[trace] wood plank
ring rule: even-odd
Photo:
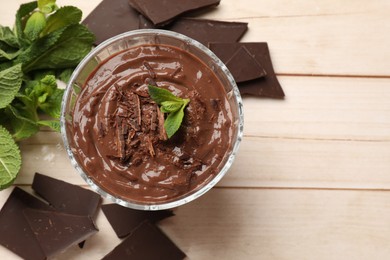
[[[387,223],[390,216],[390,192],[353,191],[304,190],[232,189],[213,189],[201,198],[176,210],[176,216],[163,221],[160,226],[175,243],[188,255],[188,259],[343,259],[387,259],[390,254],[390,249],[387,242],[390,238],[390,227]],[[86,242],[85,248],[80,250],[76,245],[54,259],[99,259],[119,243],[105,217],[100,211],[97,222],[100,231]],[[7,250],[0,250],[0,259],[19,259]],[[5,195],[1,192],[0,197],[2,202]]]
[[[225,0],[213,11],[207,12],[201,17],[213,19],[245,21],[249,23],[249,30],[242,41],[265,41],[269,43],[276,72],[284,74],[361,75],[390,76],[390,53],[387,48],[390,44],[390,40],[387,36],[390,29],[390,2],[385,0],[371,1],[313,1],[309,2],[302,0],[292,2],[287,0],[270,1],[246,0],[241,1]],[[14,15],[20,3],[28,2],[24,0],[5,2],[0,10],[1,24],[6,25],[13,25]],[[84,11],[83,17],[87,16],[100,1],[96,0],[91,1],[63,0],[58,1],[58,5],[76,5]]]
[[[278,77],[286,93],[286,99],[281,101],[246,97],[243,99],[245,120],[244,129],[245,135],[256,136],[302,138],[322,139],[390,141],[389,131],[390,127],[390,79],[359,78],[307,77],[280,77]]]
[[[390,142],[366,142],[344,141],[311,140],[293,139],[257,138],[245,137],[240,148],[238,155],[231,169],[219,184],[220,186],[235,187],[284,187],[307,188],[358,189],[390,189]]]
[[[298,139],[280,138],[263,138],[246,136],[243,140],[237,157],[231,169],[218,185],[228,187],[287,187],[320,188],[376,189],[390,189],[390,141],[377,142]],[[84,181],[73,168],[63,148],[60,135],[50,132],[42,132],[22,144],[23,165],[16,181],[17,184],[28,184],[32,182],[33,172],[38,172],[62,179],[75,184],[85,185]],[[46,142],[40,142],[41,138],[46,138]]]

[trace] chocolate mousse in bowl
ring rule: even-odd
[[[243,125],[243,115],[241,98],[233,77],[223,63],[207,48],[196,41],[178,33],[161,30],[136,30],[119,35],[108,40],[98,46],[81,62],[72,75],[63,99],[61,119],[61,130],[65,146],[72,164],[88,184],[104,197],[126,207],[144,210],[158,210],[176,207],[193,200],[205,193],[223,177],[232,164],[242,137]],[[157,92],[157,98],[151,91]]]

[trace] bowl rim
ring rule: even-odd
[[[217,184],[225,175],[230,168],[237,154],[243,135],[244,116],[242,99],[236,83],[232,75],[224,63],[208,48],[199,42],[189,37],[182,34],[166,30],[158,29],[140,29],[130,31],[117,35],[106,40],[91,50],[81,61],[73,72],[67,85],[62,99],[60,121],[60,130],[64,146],[72,165],[83,179],[89,185],[91,189],[110,201],[129,208],[140,210],[161,210],[174,208],[185,204],[196,199],[204,194]],[[237,104],[237,113],[239,121],[237,125],[237,134],[235,140],[232,140],[232,145],[231,152],[218,173],[209,181],[194,192],[189,192],[176,200],[172,201],[157,203],[148,203],[142,204],[141,202],[129,201],[119,198],[107,192],[88,177],[75,158],[68,140],[66,122],[66,110],[72,87],[76,78],[90,60],[94,58],[96,54],[118,41],[134,36],[141,36],[143,35],[151,35],[155,37],[159,35],[175,38],[192,45],[209,56],[212,60],[224,73],[231,86],[234,97]]]

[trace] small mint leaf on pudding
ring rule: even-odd
[[[164,127],[167,134],[168,138],[171,138],[179,129],[181,124],[184,117],[184,110],[187,105],[190,101],[189,99],[183,99],[174,95],[168,90],[151,85],[148,85],[148,91],[150,96],[160,107],[160,112],[167,114],[167,116],[164,123]]]

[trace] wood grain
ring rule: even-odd
[[[175,217],[163,221],[160,226],[185,252],[189,259],[262,259],[290,260],[301,259],[389,259],[390,219],[390,60],[390,0],[365,1],[361,0],[296,1],[280,0],[222,0],[221,5],[209,12],[198,13],[204,18],[231,21],[247,21],[250,27],[242,41],[265,41],[269,43],[272,59],[279,79],[286,93],[284,101],[244,97],[245,126],[243,142],[232,168],[218,185],[201,198],[177,209]],[[21,143],[23,166],[16,183],[28,191],[35,171],[86,187],[85,183],[72,167],[64,149],[60,135],[45,129],[34,137]],[[100,231],[89,240],[82,251],[76,245],[55,259],[99,259],[120,242],[101,211],[96,221]],[[12,26],[16,10],[25,0],[0,2],[0,24]],[[74,5],[80,7],[85,18],[100,1],[56,0],[59,5]],[[19,259],[9,251],[0,246],[0,259]],[[12,188],[0,192],[0,207],[4,204]]]

